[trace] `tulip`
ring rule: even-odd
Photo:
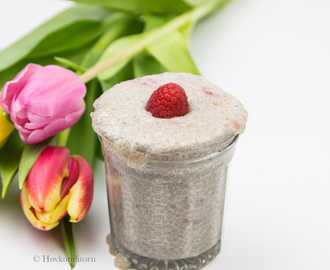
[[[13,130],[14,129],[14,125],[9,122],[8,121],[5,116],[1,113],[1,106],[0,108],[0,149],[5,144],[10,134]]]
[[[41,230],[46,231],[51,229],[58,225],[61,219],[68,214],[71,222],[77,222],[83,219],[87,214],[91,205],[93,197],[93,175],[92,170],[86,160],[79,156],[70,156],[67,148],[63,147],[47,146],[41,153],[30,171],[24,183],[20,196],[20,200],[23,211],[27,218],[33,226]]]
[[[86,93],[86,87],[77,74],[67,69],[55,65],[51,65],[43,67],[36,64],[28,64],[23,70],[19,72],[13,80],[6,83],[1,92],[1,106],[3,110],[9,114],[11,119],[19,133],[22,140],[27,144],[38,143],[75,124],[84,112],[85,107],[85,103],[83,99]]]

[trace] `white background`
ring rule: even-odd
[[[231,164],[227,197],[222,252],[205,270],[311,270],[330,270],[330,161],[329,155],[330,111],[330,0],[232,0],[224,10],[200,22],[193,34],[191,50],[194,58],[203,76],[235,95],[245,106],[249,112],[247,130],[238,143],[235,157]],[[42,262],[44,255],[66,257],[59,228],[46,232],[39,231],[30,225],[23,214],[18,199],[18,187],[15,182],[10,188],[5,200],[0,200],[0,269],[70,269],[67,262],[52,263]],[[80,257],[95,258],[95,263],[77,263],[76,269],[115,269],[105,241],[109,226],[103,168],[101,163],[95,174],[95,198],[90,212],[86,218],[75,226],[77,253]],[[0,49],[4,48],[58,12],[70,6],[70,2],[46,0],[13,0],[0,2]],[[41,256],[41,262],[33,262],[34,256]]]

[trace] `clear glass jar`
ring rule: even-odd
[[[100,136],[105,160],[107,188],[111,229],[111,245],[120,253],[126,256],[133,263],[131,268],[156,270],[175,269],[198,269],[208,264],[220,251],[221,235],[223,218],[228,165],[233,157],[238,134],[224,143],[220,144],[215,143],[206,147],[197,148],[154,155],[146,153],[125,151],[106,138]]]

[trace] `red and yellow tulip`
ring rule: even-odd
[[[79,156],[70,156],[69,150],[64,147],[47,146],[39,156],[27,177],[21,192],[20,199],[23,210],[27,218],[33,226],[41,230],[47,231],[58,225],[60,220],[66,215],[69,214],[71,222],[77,222],[84,218],[88,212],[92,202],[93,196],[93,175],[92,170],[86,160]]]

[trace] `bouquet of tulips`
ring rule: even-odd
[[[91,205],[93,197],[93,165],[96,157],[103,158],[100,143],[91,126],[90,114],[93,110],[93,102],[100,94],[119,82],[141,76],[165,72],[184,72],[199,74],[189,51],[189,45],[192,29],[200,19],[220,9],[229,0],[175,0],[145,1],[125,0],[118,1],[98,0],[76,0],[76,5],[56,16],[17,42],[0,53],[0,86],[1,92],[0,107],[0,173],[2,184],[2,198],[5,198],[7,189],[16,175],[21,189],[20,200],[24,214],[33,226],[44,231],[52,229],[61,222],[66,250],[69,257],[75,257],[74,237],[71,223],[79,221],[85,217]],[[72,268],[75,260],[69,260]]]

